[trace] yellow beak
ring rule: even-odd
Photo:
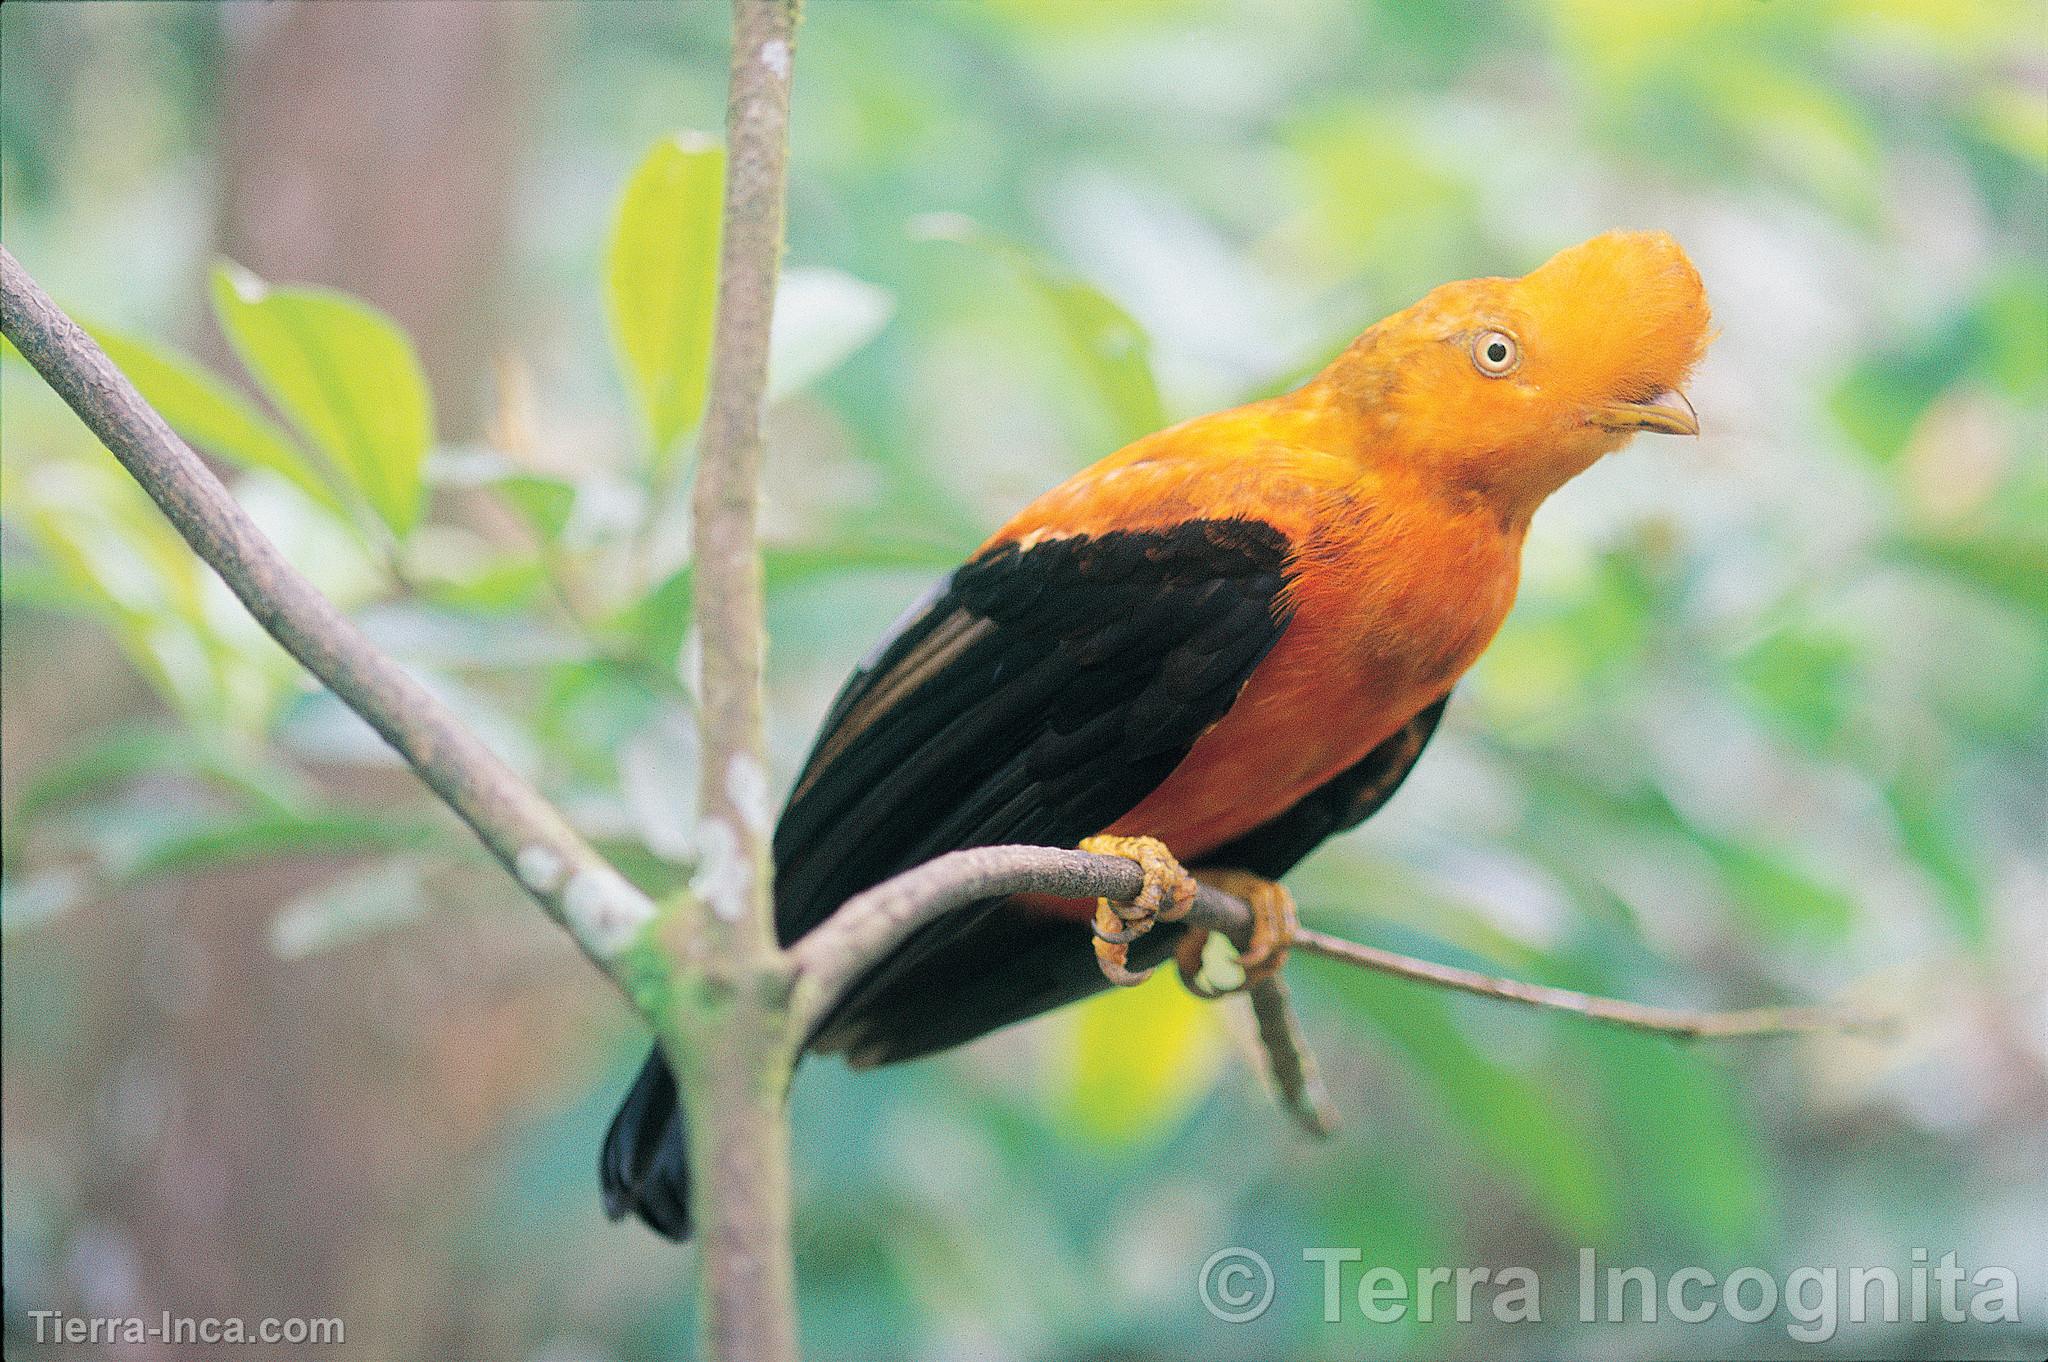
[[[1700,429],[1696,414],[1682,391],[1670,390],[1644,402],[1616,404],[1596,409],[1591,418],[1593,424],[1612,431],[1632,433],[1642,432],[1697,436]]]

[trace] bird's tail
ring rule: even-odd
[[[658,1047],[648,1057],[607,1132],[599,1162],[604,1212],[615,1221],[632,1212],[658,1233],[677,1242],[688,1239],[691,1229],[687,1201],[687,1167],[684,1120],[673,1076]]]

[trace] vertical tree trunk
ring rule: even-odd
[[[683,914],[679,958],[700,971],[673,1001],[661,1036],[691,1109],[712,1116],[691,1121],[692,1204],[703,1246],[707,1352],[721,1362],[794,1362],[796,1348],[786,1096],[792,1059],[789,960],[778,950],[773,919],[770,792],[765,761],[762,685],[765,639],[757,516],[770,327],[783,242],[791,78],[799,0],[734,0],[724,215],[715,344],[693,501],[696,615],[702,638],[700,844],[696,899]]]

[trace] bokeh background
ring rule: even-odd
[[[1520,604],[1399,799],[1295,877],[1319,925],[1436,959],[1648,1001],[1721,1007],[1846,995],[1900,1008],[1897,1036],[1681,1046],[1300,961],[1293,979],[1347,1126],[1327,1145],[1298,1138],[1261,1090],[1230,1017],[1158,982],[894,1071],[807,1065],[794,1093],[804,1339],[818,1358],[2041,1357],[2048,1334],[2048,1014],[2043,988],[2048,866],[2048,7],[2017,3],[1028,0],[813,4],[798,49],[789,254],[768,485],[774,756],[786,781],[836,683],[904,604],[1031,494],[1149,427],[1287,387],[1369,322],[1445,279],[1519,271],[1610,226],[1669,229],[1698,261],[1722,331],[1692,393],[1707,432],[1695,443],[1644,441],[1574,482],[1536,520]],[[12,355],[4,368],[5,1288],[8,1354],[30,1356],[27,1312],[343,1317],[349,1357],[590,1360],[676,1356],[692,1328],[692,1255],[598,1214],[594,1150],[645,1040],[608,989],[359,725],[293,674],[67,413]],[[687,545],[675,531],[688,462],[696,256],[648,245],[702,237],[727,54],[719,4],[10,4],[0,11],[0,199],[8,248],[109,343],[306,568],[653,888],[681,883],[691,860]],[[1918,1249],[2020,1274],[2024,1326],[1860,1326],[1796,1344],[1786,1324],[1578,1323],[1579,1249],[1607,1266],[1888,1266],[1905,1276]],[[1323,1321],[1318,1247],[1394,1267],[1524,1264],[1542,1274],[1543,1324],[1476,1323]],[[1194,1287],[1204,1259],[1239,1244],[1276,1264],[1278,1298],[1253,1324],[1212,1320]],[[309,333],[323,378],[368,398],[356,433],[320,427],[281,347]]]

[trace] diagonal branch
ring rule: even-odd
[[[586,954],[609,974],[613,960],[655,914],[652,902],[597,853],[530,784],[516,774],[440,701],[378,648],[292,566],[197,455],[175,434],[93,340],[56,306],[5,247],[0,247],[0,330],[148,493],[199,557],[212,567],[268,633],[385,739],[441,799],[461,817],[540,905],[573,935]]]

